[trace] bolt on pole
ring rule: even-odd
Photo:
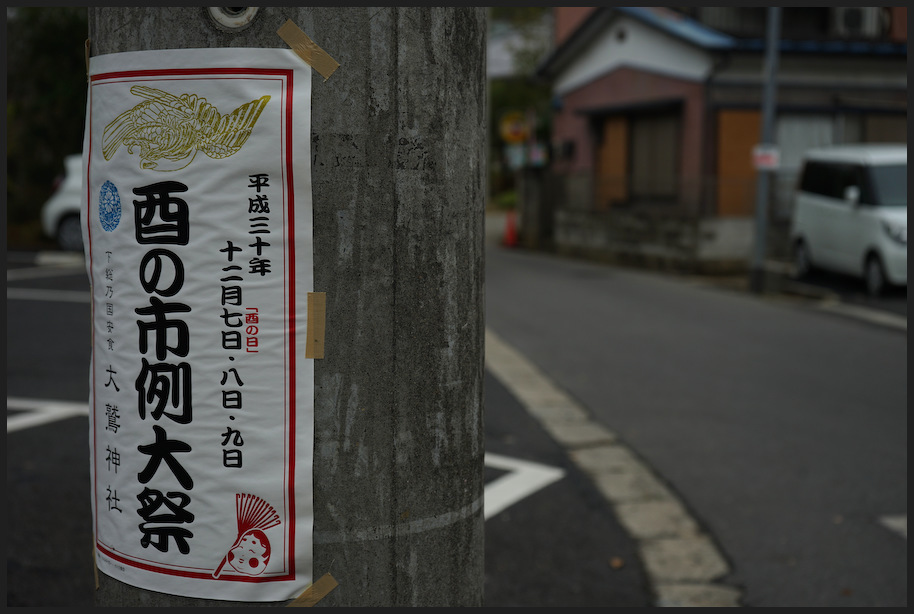
[[[762,145],[774,145],[774,117],[776,101],[776,86],[778,66],[781,8],[770,6],[767,10],[767,32],[762,107]],[[755,221],[755,236],[753,258],[751,266],[750,287],[754,293],[764,292],[765,261],[767,254],[767,239],[769,191],[772,171],[767,169],[758,169]]]
[[[329,80],[312,73],[311,158],[294,164],[312,164],[314,290],[327,293],[325,357],[315,361],[313,578],[330,572],[338,584],[318,605],[343,606],[479,606],[483,597],[483,476],[484,220],[487,112],[485,57],[486,19],[484,8],[404,7],[236,7],[90,7],[89,16],[90,55],[158,49],[236,47],[287,47],[276,31],[290,19],[341,65]],[[246,603],[189,598],[139,589],[98,573],[97,606],[285,606],[288,602]]]

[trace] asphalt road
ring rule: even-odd
[[[602,266],[544,255],[495,248],[487,256],[487,325],[516,347],[616,433],[671,485],[697,520],[712,535],[731,567],[720,582],[743,591],[742,604],[751,606],[906,606],[907,592],[906,329],[882,324],[871,309],[826,308],[831,301],[780,295],[761,297],[696,281]],[[903,522],[904,536],[892,528]]]
[[[7,293],[7,495],[10,502],[5,525],[8,529],[7,606],[88,607],[94,606],[90,495],[87,402],[88,394],[89,322],[88,283],[80,260],[53,254],[36,265],[35,254],[10,254]],[[489,606],[649,606],[653,600],[648,578],[640,563],[636,543],[622,527],[594,485],[499,380],[487,372],[485,386],[487,462],[486,516],[487,520],[485,602]],[[36,422],[23,424],[19,421],[31,418]]]
[[[727,572],[714,582],[739,594],[742,606],[819,605],[906,605],[906,538],[896,530],[902,520],[906,532],[906,329],[897,326],[906,309],[906,292],[874,302],[860,295],[843,296],[839,280],[819,279],[830,298],[804,298],[793,295],[756,297],[733,287],[607,267],[492,246],[487,265],[487,320],[490,328],[544,372],[595,422],[610,430],[666,484],[727,561]],[[48,401],[84,403],[88,393],[89,311],[85,274],[78,264],[47,260],[35,267],[32,255],[9,254],[7,314],[7,395],[13,399],[40,399],[55,419],[7,433],[8,544],[8,606],[92,606],[92,584],[87,419],[67,404],[49,405]],[[542,425],[505,382],[486,371],[486,452],[503,462],[487,464],[487,507],[504,476],[540,466],[558,476],[527,491],[487,517],[485,602],[493,606],[655,606],[657,576],[642,561],[646,543],[621,525],[616,510],[576,459],[580,451],[570,450]],[[8,424],[38,411],[19,401],[8,409]],[[893,315],[886,322],[860,313]]]
[[[860,279],[840,274],[823,271],[814,271],[807,279],[803,280],[803,284],[813,290],[825,293],[847,305],[858,306],[876,310],[886,313],[906,317],[907,311],[907,287],[890,287],[879,297],[868,296]]]

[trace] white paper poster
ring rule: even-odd
[[[90,406],[90,438],[96,559],[99,572],[138,587],[181,596],[244,601],[280,601],[296,596],[312,582],[313,361],[305,358],[307,296],[313,285],[310,143],[311,69],[289,49],[221,49],[130,52],[92,57],[84,155],[83,227],[93,306]]]

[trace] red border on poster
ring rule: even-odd
[[[226,580],[257,583],[295,580],[295,496],[296,364],[294,198],[292,142],[293,118],[293,71],[289,69],[247,68],[187,68],[183,69],[155,69],[107,72],[90,76],[90,83],[161,77],[243,78],[276,76],[284,81],[284,137],[285,176],[284,180],[287,233],[287,274],[284,288],[287,293],[286,340],[288,371],[289,403],[286,415],[289,466],[287,487],[288,531],[287,558],[288,572],[282,575],[247,577],[232,576],[221,579],[214,578],[211,570],[194,571],[169,568],[136,560],[98,541],[98,505],[95,506],[95,542],[98,550],[114,560],[135,568],[158,573],[195,579],[204,579],[218,582]],[[94,387],[90,416],[94,434],[96,429],[95,391]],[[91,162],[92,145],[91,108],[89,118],[89,151],[85,153]],[[90,181],[86,176],[87,206],[91,208]],[[89,241],[89,262],[92,262],[91,225],[88,225]],[[93,437],[93,459],[97,458],[97,438]],[[92,326],[93,356],[95,349],[95,330]],[[92,495],[97,496],[97,476]],[[95,382],[95,360],[91,379]],[[86,211],[86,220],[91,219],[90,211]],[[89,272],[91,278],[92,269],[90,265]]]

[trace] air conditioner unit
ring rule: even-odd
[[[887,17],[883,7],[833,7],[831,12],[832,20],[832,34],[842,38],[859,39],[878,38],[885,33],[887,25]]]

